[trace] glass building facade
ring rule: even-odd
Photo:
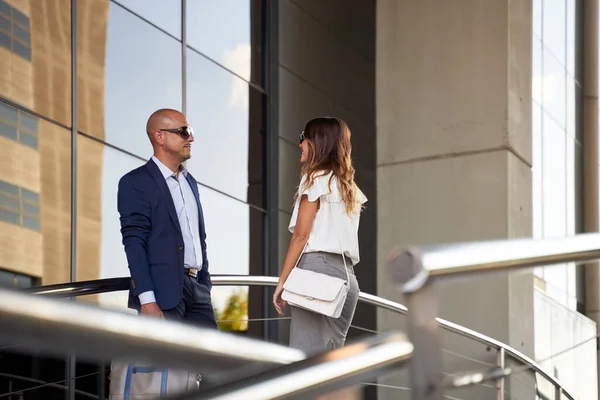
[[[186,166],[196,178],[206,216],[208,251],[212,274],[265,274],[268,248],[266,203],[267,105],[269,98],[266,75],[266,8],[262,0],[219,0],[197,1],[165,0],[72,0],[32,1],[0,0],[0,170],[0,286],[23,287],[130,275],[121,241],[119,217],[116,205],[118,180],[127,172],[147,162],[153,152],[144,128],[149,115],[159,108],[171,108],[183,111],[196,132],[192,156]],[[0,370],[49,382],[64,379],[64,360],[22,359],[10,354],[0,360]],[[248,288],[214,287],[213,303],[218,315],[248,319]],[[127,292],[118,292],[80,298],[103,307],[126,310]],[[62,398],[64,391],[56,388],[36,395]],[[224,324],[223,328],[247,332],[246,323]],[[10,384],[15,390],[32,384],[13,379]],[[7,393],[9,382],[0,375],[0,393]],[[96,366],[78,365],[78,376]],[[258,291],[253,301],[261,309],[262,296]],[[95,376],[80,384],[94,386]],[[40,373],[54,369],[55,375]]]
[[[570,236],[583,231],[582,210],[583,205],[582,182],[583,171],[582,82],[581,23],[582,1],[534,0],[533,4],[532,79],[532,93],[533,203],[533,235],[537,238]],[[551,297],[565,306],[574,310],[583,305],[582,274],[576,272],[573,264],[564,266],[540,267],[535,270],[540,288]]]
[[[121,241],[119,220],[116,208],[117,184],[122,175],[146,162],[153,152],[144,129],[149,114],[160,108],[172,108],[184,111],[197,134],[188,168],[196,178],[206,213],[211,273],[245,274],[263,271],[265,234],[265,164],[267,91],[264,84],[264,34],[262,1],[215,1],[187,2],[184,16],[181,0],[59,1],[41,2],[2,1],[0,9],[0,33],[3,43],[0,130],[3,152],[0,183],[3,247],[0,253],[0,267],[39,279],[42,285],[69,281],[71,264],[75,267],[74,277],[80,281],[129,275]],[[101,306],[122,308],[126,302],[125,292],[94,298]],[[215,288],[216,309],[222,309],[232,292],[229,288]],[[77,199],[72,207],[72,193]],[[224,14],[229,23],[222,24]]]

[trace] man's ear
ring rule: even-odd
[[[161,144],[162,145],[164,141],[164,133],[160,131],[156,131],[151,135],[153,135],[153,139],[157,144]]]

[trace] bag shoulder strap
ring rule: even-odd
[[[343,259],[345,272],[346,272],[347,284],[349,284],[350,279],[347,265],[341,238],[335,217],[335,213],[330,201],[328,201],[330,208],[336,231],[338,237],[338,241],[340,245],[340,251]],[[308,244],[309,239],[305,244],[294,266],[296,268],[305,251]]]
[[[331,201],[329,201],[330,209],[330,210],[332,214],[332,218],[334,221],[335,228],[337,233],[338,239],[340,245],[340,249],[344,264],[344,268],[346,273],[347,281],[348,286],[350,283],[350,279],[348,269],[344,252],[344,249],[342,244],[341,237],[336,220],[335,215],[335,214]]]

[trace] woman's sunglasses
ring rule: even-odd
[[[303,130],[300,134],[299,139],[300,144],[302,144],[305,139],[306,139],[304,131]]]
[[[182,138],[187,139],[191,136],[194,136],[194,132],[192,127],[190,126],[182,126],[182,127],[174,129],[160,129],[160,131],[162,131],[174,133],[178,133]]]

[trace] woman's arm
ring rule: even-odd
[[[302,195],[299,207],[297,220],[284,262],[277,286],[274,293],[273,299],[273,303],[279,315],[283,315],[281,308],[286,303],[281,300],[281,295],[283,291],[283,286],[295,265],[303,250],[309,238],[315,216],[319,208],[319,199],[313,202],[310,202],[307,195]]]
[[[319,207],[319,199],[314,202],[309,202],[307,195],[302,195],[299,207],[298,215],[295,227],[293,232],[280,276],[279,282],[280,286],[284,283],[294,267],[309,238],[313,223],[315,217]]]

